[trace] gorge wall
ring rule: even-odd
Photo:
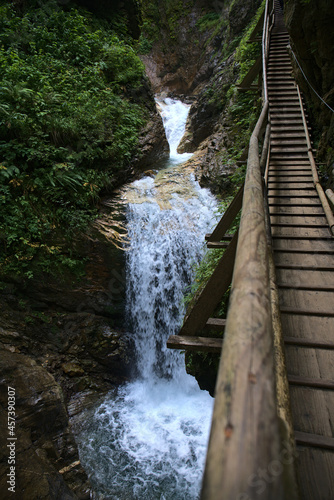
[[[334,179],[334,113],[324,104],[310,87],[311,85],[330,107],[334,110],[334,33],[332,28],[334,21],[334,12],[333,3],[329,0],[311,0],[307,1],[295,0],[287,0],[285,10],[285,20],[291,39],[291,45],[303,70],[310,84],[307,83],[295,60],[293,60],[296,78],[303,92],[307,102],[313,131],[313,136],[317,150],[317,161],[324,164],[322,168],[323,182],[326,187],[333,187]]]

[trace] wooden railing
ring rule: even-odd
[[[296,498],[286,493],[286,472],[282,457],[283,449],[277,407],[271,293],[270,251],[266,223],[263,166],[266,162],[269,128],[264,146],[265,152],[260,161],[259,142],[267,125],[269,108],[266,75],[266,66],[269,48],[270,31],[273,17],[272,0],[266,1],[262,42],[263,66],[263,108],[250,140],[241,218],[228,314],[215,394],[215,401],[211,431],[201,496],[201,500],[243,500]]]
[[[325,213],[332,235],[334,235],[334,218],[332,210],[327,200],[325,193],[321,184],[320,183],[316,165],[314,157],[310,138],[306,119],[302,100],[300,90],[297,84],[297,89],[302,115],[304,130],[307,143],[308,153],[309,160],[311,165],[313,181]]]

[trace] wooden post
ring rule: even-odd
[[[186,317],[179,333],[181,336],[185,335],[194,336],[204,328],[210,315],[211,316],[227,290],[231,282],[238,236],[238,232],[236,232],[231,241],[228,247],[224,253],[210,278],[196,300],[195,307],[191,308],[189,313]]]
[[[214,230],[210,235],[207,240],[209,242],[219,242],[224,236],[226,232],[232,225],[241,208],[242,204],[244,184],[243,184],[238,191],[236,195],[225,212],[223,216],[217,225]]]

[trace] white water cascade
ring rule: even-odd
[[[190,156],[177,155],[176,148],[183,134],[189,108],[178,101],[167,99],[159,102],[170,144],[173,166],[159,172],[155,178],[146,177],[129,185],[124,194],[128,202],[128,229],[131,243],[127,255],[127,310],[128,326],[135,339],[138,377],[108,396],[95,412],[89,424],[79,438],[80,458],[90,478],[99,499],[126,500],[196,500],[199,495],[211,419],[213,400],[206,391],[201,391],[194,378],[186,374],[183,354],[165,348],[168,335],[177,333],[184,313],[181,304],[184,289],[191,280],[191,264],[200,258],[203,252],[204,234],[209,231],[214,223],[215,200],[208,190],[202,189],[181,163]]]

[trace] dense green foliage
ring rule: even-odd
[[[36,260],[43,268],[50,269],[55,261],[71,266],[77,262],[70,254],[68,241],[94,217],[99,197],[104,190],[111,188],[128,165],[136,147],[139,129],[145,116],[144,107],[130,101],[131,89],[141,87],[143,75],[143,66],[132,47],[105,24],[98,25],[96,20],[86,12],[68,8],[64,10],[54,1],[48,1],[41,7],[31,8],[21,15],[7,2],[0,4],[0,65],[1,71],[0,94],[0,210],[1,230],[0,234],[1,252],[0,269],[3,273],[18,272],[31,276],[31,260]]]
[[[237,78],[235,83],[225,85],[214,93],[212,100],[216,101],[220,100],[220,107],[225,107],[224,118],[225,124],[228,124],[228,135],[233,139],[228,146],[217,153],[217,156],[222,163],[226,165],[233,164],[237,161],[246,159],[246,154],[250,137],[260,113],[262,100],[258,93],[251,91],[242,92],[238,91],[237,87],[242,81],[261,53],[261,42],[248,43],[250,35],[254,29],[264,8],[264,1],[262,4],[253,18],[240,37],[237,37],[237,46],[233,55],[234,65],[234,71],[237,70]],[[239,167],[231,177],[231,184],[236,189],[240,186],[244,179],[245,175],[245,164]],[[234,44],[232,43],[228,51],[228,57],[231,57],[230,51]],[[257,77],[253,83],[257,83]]]

